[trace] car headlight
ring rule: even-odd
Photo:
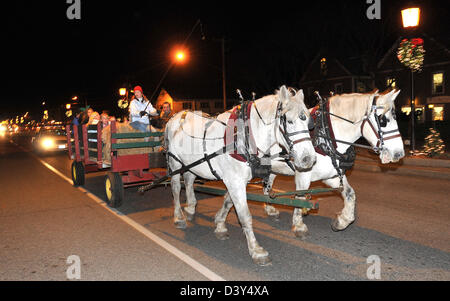
[[[43,139],[41,143],[42,147],[46,149],[53,148],[55,143],[56,142],[52,139],[50,138],[47,138]]]

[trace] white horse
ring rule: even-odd
[[[304,97],[302,90],[293,95],[288,88],[282,86],[276,95],[270,95],[254,101],[249,118],[249,124],[255,145],[259,152],[268,154],[271,147],[278,144],[288,149],[294,164],[297,168],[311,168],[315,161],[315,152],[309,136],[308,127],[309,112],[303,102]],[[228,190],[227,206],[235,206],[237,214],[247,240],[249,253],[255,263],[262,265],[270,263],[269,253],[259,245],[254,235],[252,225],[252,218],[248,208],[246,193],[246,186],[252,177],[252,171],[248,164],[235,159],[229,153],[225,153],[199,165],[193,167],[183,174],[187,201],[187,205],[184,209],[188,219],[192,219],[195,212],[196,202],[193,185],[197,176],[211,180],[221,179]],[[167,124],[165,132],[165,142],[168,149],[168,167],[173,171],[190,164],[223,147],[225,143],[223,137],[232,111],[228,111],[221,114],[215,119],[202,117],[192,112],[181,112],[175,115]],[[171,177],[171,184],[174,201],[174,223],[179,228],[186,228],[186,219],[181,208],[179,199],[181,186],[179,173]],[[227,237],[226,228],[220,224],[220,217],[216,219],[216,235],[220,238]],[[285,134],[280,131],[283,125]]]
[[[375,93],[361,94],[357,93],[332,96],[329,100],[329,112],[352,122],[349,122],[331,115],[330,119],[335,138],[337,140],[353,143],[362,136],[374,147],[380,147],[380,158],[382,163],[397,162],[405,155],[401,138],[396,120],[394,108],[394,101],[400,91],[394,90],[380,94]],[[282,160],[272,160],[272,173],[264,187],[264,194],[269,194],[276,174],[289,175],[295,175],[296,190],[304,190],[309,188],[311,182],[322,180],[326,185],[337,189],[340,185],[340,179],[330,157],[316,153],[317,159],[313,167],[309,170],[293,170]],[[346,229],[355,219],[355,208],[356,196],[354,190],[349,184],[344,173],[342,180],[343,188],[341,194],[344,200],[344,207],[332,224],[332,229],[337,232]],[[308,230],[302,219],[302,208],[295,208],[292,220],[292,229],[297,237],[305,238]],[[265,212],[270,216],[278,217],[279,213],[273,206],[265,204]],[[337,142],[337,151],[344,155],[350,145]],[[273,146],[270,153],[279,151],[279,146]],[[385,119],[380,127],[375,118]],[[225,199],[223,208],[227,207]],[[375,105],[373,101],[376,96]]]

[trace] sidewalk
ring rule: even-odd
[[[405,157],[397,163],[381,164],[380,160],[378,156],[366,150],[362,150],[358,149],[354,167],[355,170],[360,170],[374,172],[382,172],[388,174],[429,177],[450,180],[450,160],[415,157]]]

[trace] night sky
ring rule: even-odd
[[[161,86],[181,96],[221,98],[221,47],[219,38],[226,37],[227,94],[235,99],[235,89],[239,88],[248,95],[253,91],[259,96],[271,93],[282,84],[298,87],[298,81],[308,65],[320,50],[341,58],[369,54],[375,63],[402,33],[400,10],[408,1],[395,1],[381,0],[381,20],[370,20],[366,18],[367,0],[339,1],[288,1],[216,1],[201,2],[195,1],[107,1],[81,0],[81,20],[70,20],[65,16],[68,5],[65,0],[47,1],[13,1],[1,5],[1,68],[2,72],[0,110],[0,120],[28,111],[35,113],[40,112],[42,100],[51,109],[67,103],[73,95],[79,95],[90,103],[99,111],[116,106],[119,88],[127,84],[143,86],[145,95],[150,96],[170,63],[169,54],[174,45],[182,43],[200,18],[202,26],[196,27],[186,44],[189,50],[189,63],[172,68]],[[415,1],[422,9],[421,30],[450,47],[450,14],[447,1]]]

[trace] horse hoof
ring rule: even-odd
[[[187,224],[185,220],[179,220],[174,222],[176,228],[179,229],[185,229],[187,228]]]
[[[272,218],[272,220],[277,221],[281,220],[280,219],[280,215],[278,211],[276,214],[269,215],[270,218]]]
[[[278,221],[279,219],[280,214],[279,211],[272,207],[268,207],[266,208],[265,209],[266,213],[268,217],[272,218],[273,220]]]
[[[225,240],[229,239],[229,236],[228,231],[224,231],[226,232],[215,232],[215,235],[217,239],[221,240]]]
[[[266,256],[256,257],[257,258],[252,258],[254,263],[260,266],[266,266],[271,265],[271,260],[269,256],[267,254]]]
[[[295,236],[300,239],[302,240],[306,240],[306,239],[309,235],[310,234],[306,231],[294,231]]]
[[[195,219],[195,214],[190,214],[189,212],[185,211],[185,215],[186,219],[190,222],[193,222]]]
[[[354,223],[354,221],[352,221],[346,226],[342,227],[339,222],[338,219],[336,219],[332,222],[331,227],[334,232],[344,231],[343,230],[347,229],[350,225]]]

